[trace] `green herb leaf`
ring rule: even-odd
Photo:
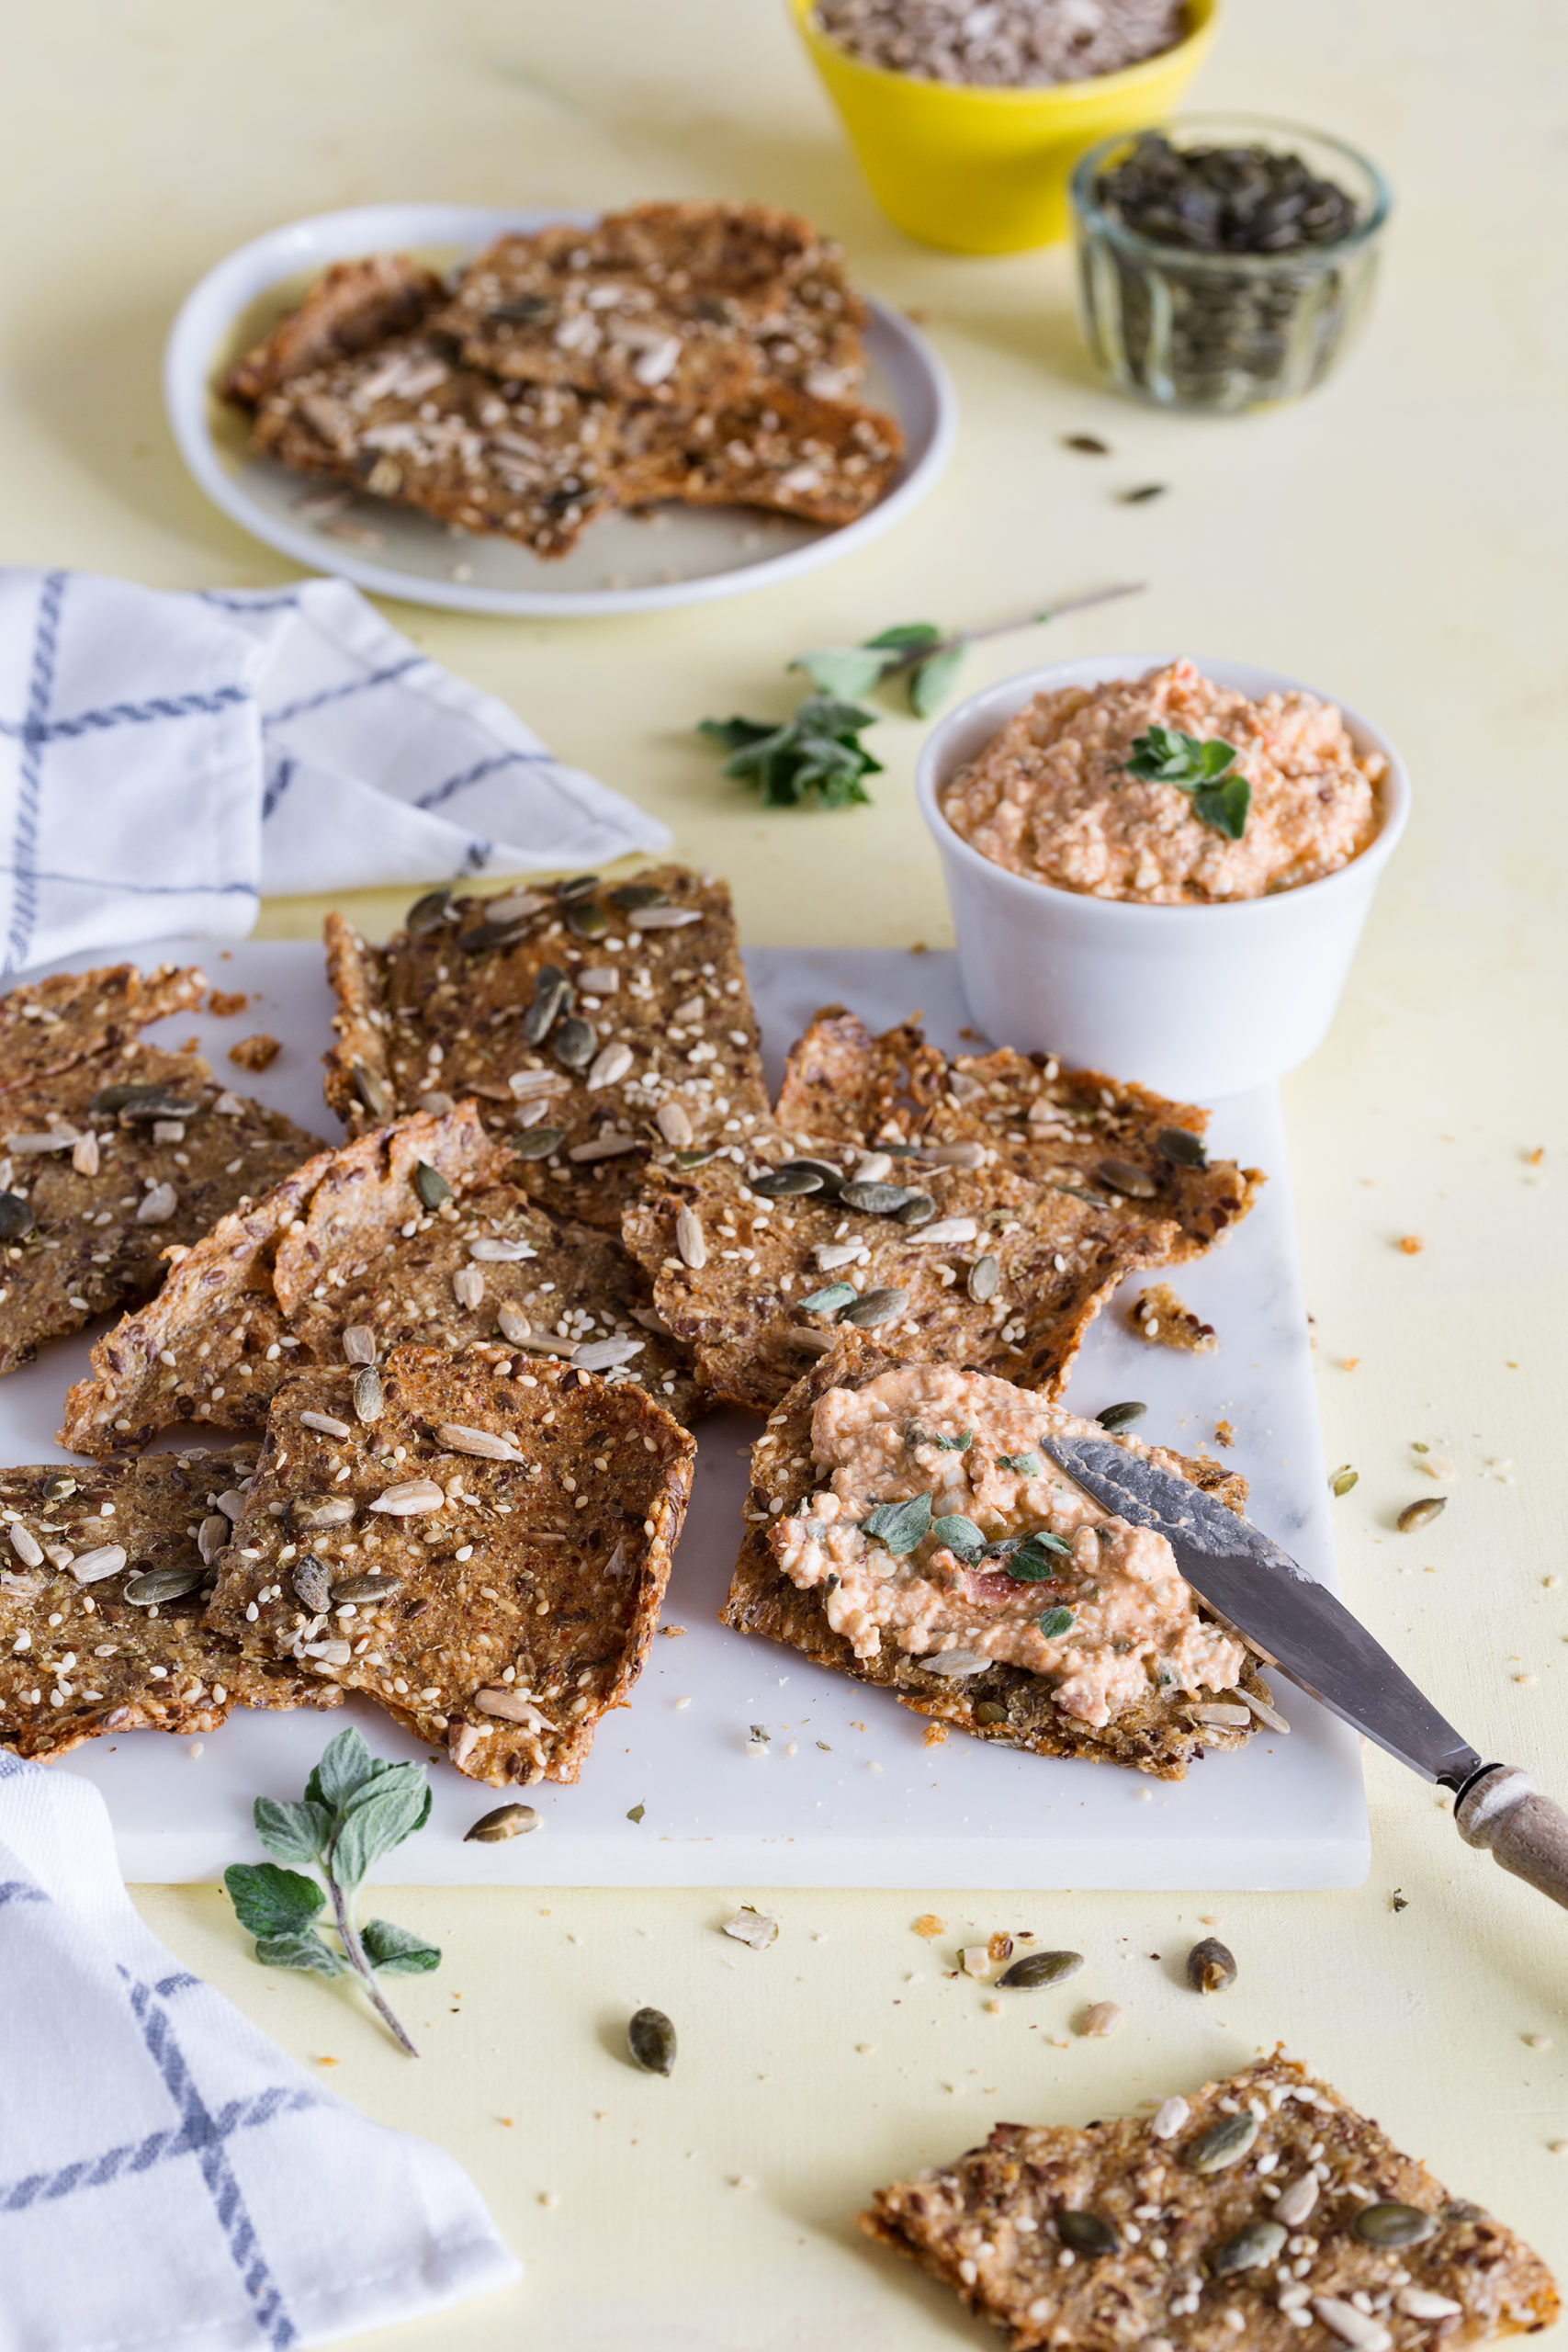
[[[732,752],[780,731],[775,724],[750,720],[740,717],[733,717],[728,721],[705,719],[699,723],[697,731],[721,743]]]
[[[357,1887],[376,1861],[423,1826],[434,1802],[425,1766],[407,1763],[392,1766],[358,1789],[346,1805],[330,1856],[332,1875],[345,1891]]]
[[[1045,1612],[1038,1621],[1039,1629],[1047,1639],[1056,1639],[1070,1631],[1076,1622],[1075,1613],[1071,1609],[1059,1606]]]
[[[880,651],[870,647],[832,647],[806,651],[788,665],[791,670],[803,672],[820,693],[852,697],[869,693],[877,684],[889,663]]]
[[[942,631],[935,625],[923,622],[894,626],[863,641],[866,648],[907,656],[923,647],[935,645],[942,640]]]
[[[857,1295],[851,1283],[840,1282],[829,1284],[803,1299],[800,1304],[803,1310],[817,1313],[832,1312],[852,1303]]]
[[[1070,1555],[1070,1544],[1048,1531],[1036,1531],[1028,1537],[1008,1561],[1008,1573],[1019,1580],[1042,1581],[1054,1579],[1057,1573],[1057,1563],[1062,1555]]]
[[[1031,1451],[1015,1454],[1002,1454],[998,1456],[998,1464],[999,1467],[1028,1477],[1043,1475],[1043,1466],[1039,1456]]]
[[[953,1435],[924,1431],[912,1424],[906,1429],[906,1444],[912,1449],[920,1445],[928,1445],[943,1452],[964,1453],[969,1449],[973,1441],[973,1430],[967,1429]]]
[[[1193,795],[1195,811],[1201,820],[1220,831],[1233,841],[1241,839],[1245,831],[1250,806],[1250,785],[1244,775],[1233,774],[1225,775],[1219,783],[1201,786]]]
[[[325,1894],[315,1881],[271,1863],[230,1865],[223,1882],[242,1925],[258,1938],[302,1930],[316,1917],[325,1903]]]
[[[968,660],[968,645],[959,642],[943,648],[915,666],[909,675],[908,700],[911,712],[919,718],[933,716],[945,702]]]
[[[349,1963],[321,1939],[320,1933],[312,1929],[289,1931],[257,1937],[254,1957],[265,1965],[318,1973],[330,1978],[349,1973]]]
[[[305,1799],[336,1814],[355,1791],[385,1767],[378,1767],[360,1732],[352,1724],[334,1736],[307,1781]]]
[[[729,750],[723,772],[732,778],[757,786],[767,807],[798,807],[812,801],[829,808],[868,801],[861,778],[882,769],[858,740],[862,731],[875,721],[875,714],[830,694],[817,694],[803,701],[793,719],[773,727],[738,718],[726,721],[703,720],[698,730]]]
[[[376,1971],[391,1973],[420,1973],[433,1972],[441,1962],[441,1951],[414,1933],[380,1919],[373,1919],[366,1924],[361,1939],[367,1956]]]
[[[313,1803],[288,1804],[266,1798],[257,1798],[252,1812],[258,1837],[267,1852],[282,1862],[317,1863],[330,1840],[333,1826],[333,1816],[325,1806]]]
[[[904,1501],[877,1506],[862,1522],[863,1532],[896,1555],[904,1555],[914,1550],[931,1530],[932,1518],[931,1496],[927,1492]]]
[[[949,1549],[962,1561],[968,1563],[984,1556],[994,1547],[976,1522],[963,1514],[946,1514],[937,1518],[931,1523],[930,1533],[936,1542]]]

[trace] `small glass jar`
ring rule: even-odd
[[[1163,405],[1229,413],[1299,397],[1323,381],[1352,340],[1368,307],[1391,199],[1387,185],[1371,163],[1340,141],[1288,123],[1234,115],[1182,117],[1161,133],[1177,148],[1258,148],[1299,156],[1318,177],[1334,182],[1355,205],[1354,226],[1336,242],[1264,253],[1210,252],[1157,241],[1128,225],[1100,198],[1100,176],[1133,153],[1137,135],[1122,134],[1089,148],[1076,166],[1072,185],[1082,321],[1092,353],[1118,388]]]

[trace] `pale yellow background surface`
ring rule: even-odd
[[[1328,1459],[1362,1474],[1336,1513],[1348,1596],[1476,1743],[1568,1794],[1568,1584],[1547,1584],[1563,1565],[1563,706],[1560,665],[1568,17],[1546,0],[1238,0],[1194,100],[1288,115],[1361,142],[1390,169],[1399,201],[1372,328],[1339,380],[1298,410],[1239,422],[1168,421],[1095,389],[1079,348],[1064,254],[970,262],[910,247],[874,214],[775,0],[267,0],[265,6],[117,0],[39,8],[9,0],[0,93],[5,218],[0,455],[7,560],[100,568],[165,585],[276,582],[288,569],[211,512],[180,470],[159,413],[159,346],[182,291],[233,243],[287,217],[374,198],[597,204],[654,195],[749,195],[807,209],[843,236],[864,282],[921,311],[959,386],[964,428],[951,476],[913,520],[840,569],[732,604],[653,618],[533,625],[391,611],[441,661],[513,701],[557,749],[666,816],[682,854],[730,875],[752,941],[945,944],[940,879],[908,794],[917,726],[889,717],[874,739],[890,769],[869,812],[762,818],[690,734],[705,712],[784,710],[789,655],[914,616],[973,623],[1127,575],[1151,583],[1136,605],[989,649],[974,678],[1107,646],[1221,652],[1294,672],[1373,713],[1406,751],[1418,796],[1330,1043],[1286,1088]],[[860,2241],[849,2219],[871,2186],[969,2145],[996,2117],[1078,2121],[1191,2084],[1281,2038],[1567,2271],[1568,2030],[1568,1918],[1467,1850],[1422,1783],[1371,1757],[1374,1864],[1359,1892],[1289,1897],[782,1894],[779,1943],[758,1955],[717,1935],[727,1904],[711,1894],[408,1892],[383,1906],[446,1947],[441,1973],[403,1995],[425,2057],[400,2060],[350,1996],[257,1969],[216,1894],[145,1889],[143,1909],[172,1946],[367,2111],[435,2138],[469,2165],[530,2275],[514,2293],[382,2339],[421,2352],[486,2340],[597,2352],[888,2352],[994,2340],[913,2271]],[[1089,1956],[1075,1986],[987,2015],[983,1989],[941,1973],[967,1928],[1026,1927]],[[617,2054],[624,2016],[651,2000],[678,2020],[683,2054],[671,2083],[635,2075]],[[1219,1918],[1241,1966],[1233,1994],[1201,2004],[1177,1967],[1201,1914]],[[1445,1517],[1417,1537],[1391,1532],[1396,1510],[1431,1487],[1411,1440],[1454,1460]],[[1076,2039],[1072,1994],[1125,2004],[1116,2040]],[[313,935],[318,905],[269,908],[267,929]],[[929,1900],[953,1932],[930,1948],[909,1931]],[[1114,445],[1099,461],[1061,447],[1075,430]],[[1114,492],[1152,481],[1168,494],[1129,507]]]

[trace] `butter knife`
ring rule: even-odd
[[[1256,1653],[1344,1721],[1427,1781],[1454,1791],[1456,1825],[1468,1845],[1491,1849],[1500,1866],[1568,1907],[1568,1813],[1538,1790],[1532,1776],[1518,1768],[1483,1760],[1343,1604],[1259,1530],[1213,1496],[1109,1438],[1040,1438],[1039,1448],[1101,1508],[1134,1525],[1154,1530],[1168,1541],[1182,1576],[1218,1618]]]

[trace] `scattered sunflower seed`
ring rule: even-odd
[[[1213,1937],[1207,1937],[1194,1945],[1187,1956],[1186,1970],[1189,1983],[1198,1993],[1208,1994],[1226,1990],[1235,1983],[1237,1972],[1235,1958],[1226,1946]]]
[[[1408,1505],[1398,1513],[1395,1524],[1399,1532],[1415,1532],[1434,1521],[1446,1508],[1447,1497],[1426,1497]]]
[[[778,1920],[749,1905],[744,1905],[738,1914],[722,1923],[722,1932],[755,1950],[765,1949],[776,1940],[779,1931]]]
[[[374,1329],[367,1325],[355,1325],[346,1328],[343,1334],[343,1346],[345,1361],[356,1366],[370,1366],[376,1363],[378,1352],[378,1343]]]
[[[1095,1417],[1101,1428],[1113,1431],[1128,1427],[1144,1417],[1147,1411],[1147,1405],[1141,1401],[1130,1400],[1107,1407]]]
[[[346,1578],[332,1586],[332,1600],[334,1605],[348,1602],[359,1605],[378,1603],[394,1599],[403,1589],[403,1578],[386,1573],[370,1573]]]
[[[352,1498],[340,1495],[303,1495],[291,1501],[288,1514],[291,1526],[303,1532],[318,1532],[352,1521],[355,1515],[355,1506]],[[243,1509],[243,1498],[239,1498],[239,1503]],[[231,1516],[238,1517],[237,1509]]]
[[[43,1566],[45,1557],[42,1548],[28,1529],[19,1521],[13,1521],[8,1526],[7,1532],[12,1548],[24,1566],[30,1568],[37,1568]],[[223,1521],[223,1540],[227,1541],[228,1522]]]
[[[633,2061],[642,2070],[667,2076],[672,2073],[677,2047],[675,2029],[667,2015],[654,2007],[645,2007],[637,2010],[628,2021],[627,2033],[628,2049]]]
[[[1124,2010],[1114,2001],[1105,2000],[1091,2005],[1085,2012],[1079,2025],[1080,2034],[1086,2038],[1106,2038],[1117,2030],[1123,2019]]]
[[[395,1483],[369,1504],[370,1510],[399,1517],[420,1515],[443,1509],[446,1500],[446,1493],[434,1481],[425,1476]]]
[[[197,1549],[204,1565],[209,1566],[231,1538],[230,1522],[225,1515],[220,1511],[204,1516],[197,1529]],[[13,1528],[13,1542],[17,1532]]]
[[[320,1433],[341,1440],[349,1438],[353,1433],[351,1425],[334,1417],[315,1411],[302,1411],[299,1416],[300,1425]]]
[[[1077,1973],[1085,1964],[1084,1954],[1070,1951],[1059,1950],[1028,1954],[1010,1965],[998,1981],[1001,1987],[1009,1989],[1037,1989],[1056,1984]]]
[[[461,1424],[439,1424],[434,1432],[438,1442],[448,1450],[474,1457],[510,1463],[521,1463],[526,1458],[511,1442],[490,1431]]]
[[[631,1069],[634,1058],[632,1048],[623,1041],[615,1041],[602,1049],[592,1063],[586,1077],[585,1083],[589,1091],[599,1091],[605,1087],[618,1083]]]
[[[994,1254],[987,1252],[976,1259],[970,1268],[966,1283],[967,1295],[975,1303],[987,1303],[993,1297],[999,1284],[1000,1275],[999,1261]]]
[[[128,1602],[140,1607],[156,1606],[183,1597],[197,1589],[204,1581],[206,1570],[202,1564],[186,1564],[150,1570],[130,1577],[123,1589],[123,1597]]]
[[[645,1349],[646,1341],[626,1335],[585,1341],[577,1346],[571,1357],[572,1367],[581,1371],[602,1373],[628,1363]]]
[[[511,1803],[497,1807],[479,1818],[465,1834],[465,1842],[502,1842],[536,1829],[541,1817],[534,1806],[518,1803]]]
[[[79,1584],[94,1583],[126,1568],[128,1557],[125,1548],[118,1544],[109,1544],[92,1548],[75,1556],[69,1564],[72,1575]]]
[[[672,1099],[660,1104],[654,1115],[654,1123],[664,1141],[674,1148],[689,1148],[694,1141],[694,1132],[689,1116],[683,1106]]]
[[[701,1271],[707,1263],[707,1250],[702,1220],[694,1209],[686,1204],[681,1208],[676,1220],[675,1234],[678,1252],[684,1264],[694,1271]]]
[[[178,1195],[174,1186],[164,1182],[147,1190],[134,1215],[137,1224],[146,1225],[164,1223],[173,1217],[178,1207]]]
[[[454,1197],[453,1189],[439,1170],[423,1160],[417,1163],[412,1179],[413,1190],[423,1206],[432,1213]]]
[[[354,1408],[358,1421],[363,1424],[371,1423],[379,1419],[384,1408],[384,1389],[380,1374],[372,1363],[362,1367],[354,1381],[352,1394]]]

